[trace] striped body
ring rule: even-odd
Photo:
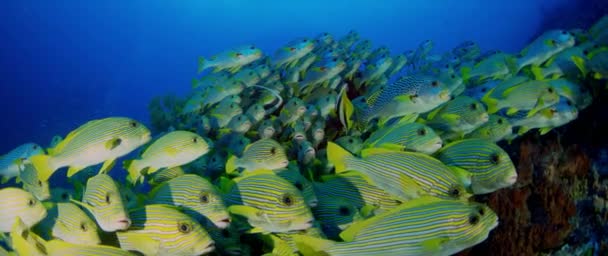
[[[97,232],[98,228],[96,223],[88,217],[89,216],[76,205],[72,203],[58,203],[52,208],[48,210],[48,215],[36,228],[44,238],[48,240],[54,238],[63,240],[70,243],[84,245],[95,245],[101,243],[100,238]]]
[[[473,98],[465,96],[459,96],[444,105],[439,109],[433,112],[429,116],[430,120],[428,120],[427,124],[434,129],[446,132],[456,133],[462,135],[472,132],[476,128],[488,121],[488,115],[483,104]]]
[[[419,152],[427,154],[432,154],[441,148],[443,142],[433,129],[423,124],[417,123],[410,123],[404,124],[399,123],[382,127],[370,135],[364,144],[367,147],[383,147],[391,149],[403,150]]]
[[[18,217],[22,220],[26,227],[31,227],[46,217],[47,211],[41,203],[30,193],[24,190],[17,188],[9,187],[0,190],[0,209],[0,232],[10,232],[13,225],[17,217]]]
[[[250,144],[244,149],[242,157],[238,158],[235,156],[231,157],[226,164],[226,171],[230,173],[239,167],[244,169],[249,172],[262,169],[269,170],[274,170],[286,167],[288,163],[288,160],[284,149],[277,141],[270,139],[261,139]]]
[[[44,150],[38,145],[34,143],[28,143],[21,145],[4,155],[0,156],[0,176],[2,179],[3,183],[9,179],[18,176],[20,169],[23,169],[23,165],[28,162],[28,159],[32,156],[37,155],[44,154]]]
[[[445,164],[449,166],[455,166],[464,169],[470,174],[472,193],[479,194],[489,193],[502,188],[510,186],[516,181],[517,177],[516,169],[507,153],[493,142],[482,139],[468,139],[458,141],[447,145],[438,152],[436,157]]]
[[[166,168],[158,171],[153,174],[150,178],[149,183],[154,186],[158,185],[177,177],[181,176],[185,174],[184,170],[180,167],[174,167],[172,168]]]
[[[314,48],[314,41],[307,38],[300,38],[289,42],[283,47],[277,49],[273,58],[273,66],[280,67],[284,65],[292,65],[307,54],[311,52]]]
[[[488,121],[476,129],[472,132],[466,135],[465,138],[471,138],[486,139],[495,142],[497,142],[503,139],[512,134],[512,127],[509,121],[505,118],[501,116],[497,115],[489,115]]]
[[[128,167],[130,176],[134,181],[141,176],[140,170],[148,167],[148,174],[153,173],[161,168],[170,168],[187,164],[195,160],[209,151],[209,146],[205,140],[200,136],[194,133],[187,131],[173,131],[163,136],[152,143],[143,153],[140,159],[132,161]]]
[[[560,101],[556,104],[550,107],[541,110],[531,117],[526,117],[525,113],[519,112],[509,119],[513,127],[520,127],[518,133],[523,134],[522,127],[526,130],[537,128],[543,128],[548,127],[552,128],[561,126],[577,118],[578,116],[578,109],[569,100],[564,97],[560,97]]]
[[[229,50],[224,51],[217,54],[213,56],[206,60],[202,57],[199,57],[199,62],[198,73],[200,73],[204,70],[208,68],[213,67],[214,68],[213,72],[218,72],[224,69],[230,69],[230,73],[234,73],[240,69],[240,67],[248,64],[261,58],[263,54],[261,50],[253,45],[242,45]]]
[[[559,96],[554,88],[546,82],[533,80],[509,87],[505,87],[509,84],[505,83],[499,85],[485,96],[482,100],[491,107],[488,108],[488,113],[491,114],[503,108],[511,108],[517,110],[539,110],[553,105],[557,103],[559,99]],[[492,102],[496,100],[496,104]],[[490,106],[495,104],[495,107]]]
[[[319,198],[332,198],[341,199],[345,201],[350,202],[357,208],[359,209],[367,205],[372,206],[382,211],[391,209],[401,204],[400,200],[376,186],[369,184],[361,175],[352,175],[339,175],[333,176],[323,183],[314,183],[315,191]]]
[[[318,205],[312,209],[314,215],[321,225],[325,234],[332,238],[336,238],[341,231],[349,227],[353,222],[360,221],[364,219],[357,205],[350,201],[337,197],[336,198],[324,196],[320,197]]]
[[[528,45],[521,53],[522,57],[517,60],[517,64],[518,68],[515,72],[528,65],[539,65],[541,64],[556,54],[568,48],[572,47],[575,43],[575,39],[573,35],[564,30],[548,30],[541,35]]]
[[[146,255],[199,255],[214,251],[214,243],[206,231],[194,220],[189,216],[169,206],[168,205],[147,205],[130,213],[133,222],[129,229],[125,231],[120,231],[116,233],[121,249],[138,251]]]
[[[299,169],[295,166],[289,166],[288,169],[283,169],[274,171],[278,176],[288,181],[296,187],[302,194],[307,205],[311,207],[315,207],[318,201],[314,191],[313,184],[301,174]]]
[[[209,224],[214,225],[219,228],[226,228],[229,224],[229,216],[220,194],[210,182],[200,176],[193,174],[186,174],[170,180],[160,185],[151,192],[152,196],[148,203],[155,204],[163,204],[172,205],[185,208],[185,213],[190,215],[195,219],[201,221],[210,221]]]
[[[82,200],[82,204],[87,208],[94,217],[100,227],[103,231],[110,232],[127,229],[129,227],[130,221],[124,205],[122,197],[118,186],[112,178],[106,174],[101,173],[88,180]]]
[[[361,173],[368,177],[373,184],[400,199],[406,201],[425,195],[430,195],[448,199],[464,199],[470,196],[466,191],[458,176],[450,169],[438,160],[422,153],[412,152],[401,152],[378,148],[364,149],[362,152],[362,158],[358,158],[351,155],[344,154],[338,146],[332,143],[328,144],[328,154],[329,158],[336,167],[336,172],[340,173],[350,169]],[[344,155],[341,159],[335,155]]]
[[[138,122],[130,118],[112,117],[90,121],[73,131],[53,149],[49,149],[48,156],[40,155],[31,159],[37,169],[45,175],[42,177],[48,177],[57,169],[62,167],[69,166],[68,177],[85,168],[94,165],[123,156],[127,154],[149,141],[150,137],[150,133],[148,129]]]
[[[451,255],[481,242],[487,238],[490,231],[498,225],[497,215],[488,207],[480,204],[450,200],[448,201],[438,201],[411,207],[407,204],[386,214],[374,217],[362,223],[360,230],[351,230],[353,239],[351,242],[337,243],[323,251],[332,256],[385,255]],[[348,228],[343,234],[349,232]]]
[[[38,171],[30,164],[25,164],[23,170],[19,173],[19,177],[23,185],[23,189],[29,192],[39,200],[45,200],[50,197],[50,193],[49,184],[48,180],[43,180],[39,179],[38,175]]]
[[[110,246],[102,245],[90,245],[78,244],[70,243],[59,240],[51,240],[45,246],[49,256],[63,256],[67,255],[76,256],[96,256],[100,255],[109,256],[134,256],[135,254],[120,248]]]
[[[245,216],[249,224],[255,228],[259,228],[267,232],[286,232],[296,230],[302,230],[310,227],[313,219],[312,214],[299,190],[288,181],[274,174],[260,173],[262,174],[253,174],[240,178],[235,179],[236,184],[232,186],[231,190],[225,197],[226,203],[232,207],[228,209],[233,213]],[[248,207],[247,212],[234,212],[232,206],[243,205]]]

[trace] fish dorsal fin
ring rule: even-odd
[[[371,106],[375,104],[383,90],[376,90],[376,91],[372,93],[369,97],[366,98],[366,104],[369,106]]]
[[[72,131],[67,135],[65,137],[62,141],[57,144],[54,148],[50,149],[49,148],[50,152],[55,152],[53,153],[61,152],[61,151],[65,146],[67,144],[76,136],[80,133],[86,128],[98,122],[103,121],[103,119],[99,120],[92,120]]]
[[[521,83],[517,85],[515,85],[503,91],[503,92],[501,96],[502,98],[506,97],[511,93],[518,88],[523,84],[525,83]]]
[[[396,151],[385,148],[368,148],[362,150],[361,153],[362,158],[365,158],[374,155],[389,153],[394,153],[399,151]]]
[[[430,120],[434,119],[437,114],[444,108],[442,107],[438,107],[430,113],[428,115],[426,119],[429,120]]]

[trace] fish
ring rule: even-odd
[[[245,114],[249,119],[251,121],[252,125],[254,125],[262,121],[266,115],[266,111],[263,105],[258,103],[255,103],[250,106],[249,106],[245,112]]]
[[[96,245],[101,243],[101,240],[98,234],[98,226],[88,215],[75,204],[71,203],[56,203],[49,209],[46,217],[33,229],[46,240],[55,239],[60,239],[66,242],[83,245]]]
[[[186,174],[186,173],[182,167],[178,166],[178,167],[169,168],[165,168],[156,172],[151,175],[149,181],[148,181],[150,185],[155,186],[172,179],[183,175]]]
[[[312,144],[314,148],[318,148],[320,144],[325,138],[326,136],[325,131],[326,127],[326,123],[325,122],[321,120],[317,120],[317,122],[316,120],[310,129],[309,128],[310,133],[310,137],[312,140]]]
[[[294,66],[300,58],[302,58],[313,50],[315,46],[315,41],[308,38],[298,38],[288,43],[284,46],[276,50],[272,63],[277,69],[283,66]]]
[[[10,243],[10,247],[15,251],[17,255],[40,256],[44,256],[48,254],[44,245],[45,241],[36,234],[30,231],[29,227],[22,221],[20,217],[13,218],[14,219],[10,233],[10,239],[3,239],[5,243]]]
[[[587,54],[588,61],[586,63],[590,72],[592,73],[593,78],[598,79],[604,79],[608,77],[608,47],[601,47],[592,51]]]
[[[69,133],[56,147],[48,149],[48,155],[36,155],[31,158],[32,163],[39,173],[39,179],[43,180],[47,180],[56,170],[65,166],[69,166],[67,174],[68,178],[87,167],[99,164],[104,163],[101,169],[103,171],[111,169],[116,159],[130,153],[150,140],[150,132],[144,125],[133,119],[122,117],[111,117],[107,118],[93,120],[88,122]]]
[[[33,143],[26,143],[17,147],[4,155],[0,156],[0,169],[1,183],[3,184],[7,182],[11,179],[19,176],[19,171],[23,169],[25,164],[30,162],[29,160],[31,156],[45,154],[44,149],[37,144]]]
[[[378,92],[376,96],[368,99],[368,108],[363,110],[360,118],[354,118],[363,122],[367,122],[376,117],[380,117],[380,125],[384,124],[393,117],[404,116],[411,114],[425,113],[446,102],[450,99],[449,90],[438,80],[432,76],[422,75],[414,75],[410,76],[405,76],[393,83],[387,86],[382,90]]]
[[[284,148],[276,141],[272,139],[261,139],[246,146],[244,151],[241,157],[233,156],[229,157],[226,163],[226,173],[230,174],[235,172],[239,168],[243,168],[245,172],[252,172],[258,170],[274,170],[286,167],[288,163],[288,160]]]
[[[359,82],[361,85],[359,86],[364,86],[377,79],[385,73],[392,65],[393,61],[390,55],[386,54],[379,55],[376,59],[372,59],[369,64],[365,65],[365,70],[362,72],[362,76]],[[374,58],[372,55],[370,58]]]
[[[103,245],[92,245],[78,244],[66,242],[59,240],[51,240],[46,243],[45,246],[49,256],[74,255],[97,255],[120,256],[134,256],[135,254],[123,249],[111,246]]]
[[[202,137],[197,134],[187,131],[174,131],[168,133],[156,140],[146,148],[138,159],[125,161],[124,166],[128,171],[132,183],[138,182],[142,175],[141,170],[147,169],[147,174],[151,174],[162,168],[171,168],[187,164],[195,160],[209,151],[209,145]]]
[[[324,32],[319,34],[315,37],[316,42],[317,42],[321,45],[329,45],[334,43],[334,36],[327,32]]]
[[[499,189],[509,187],[515,183],[517,179],[517,173],[514,165],[507,153],[493,142],[483,139],[465,139],[448,144],[435,154],[436,158],[445,164],[449,166],[457,167],[464,170],[471,179],[464,183],[469,184],[473,194],[484,194],[493,192]]]
[[[0,198],[4,198],[0,202],[0,220],[0,232],[6,233],[11,232],[13,225],[18,217],[24,224],[28,229],[38,223],[47,216],[47,211],[40,201],[30,193],[20,188],[8,187],[6,188],[0,189]]]
[[[151,204],[130,212],[133,222],[130,228],[126,230],[116,232],[116,236],[121,248],[125,250],[142,252],[145,255],[200,255],[212,252],[215,248],[215,243],[203,227],[188,215],[171,206],[159,204]]]
[[[319,220],[322,228],[329,237],[337,238],[339,233],[350,226],[354,223],[366,219],[354,203],[341,198],[325,197],[321,197],[318,206],[312,209],[315,219]]]
[[[452,133],[456,134],[457,138],[461,138],[486,122],[487,122],[489,117],[483,104],[473,98],[465,96],[458,96],[444,105],[436,109],[427,116],[426,124],[436,131],[441,131],[447,133]]]
[[[121,194],[118,186],[114,179],[107,174],[101,172],[87,181],[86,187],[82,198],[82,202],[71,199],[71,202],[75,203],[87,210],[95,219],[102,231],[109,232],[113,232],[119,230],[126,230],[131,224],[131,220],[127,211]]]
[[[46,200],[46,199],[50,198],[50,193],[49,184],[48,180],[42,180],[38,178],[38,171],[30,164],[25,164],[23,170],[19,174],[19,178],[23,184],[23,189],[29,192],[40,201]]]
[[[451,95],[456,96],[457,96],[463,93],[466,87],[464,83],[463,84],[463,79],[457,74],[453,68],[446,68],[439,71],[439,80],[447,87],[450,92]]]
[[[304,165],[307,165],[312,163],[316,158],[316,152],[315,148],[311,142],[309,141],[303,141],[297,145],[297,156],[298,162]]]
[[[199,104],[203,108],[207,108],[215,104],[224,100],[225,98],[238,95],[240,93],[245,89],[246,84],[240,81],[234,80],[229,80],[225,82],[206,89],[200,97],[193,99],[194,102],[189,104]],[[185,106],[189,106],[188,101]]]
[[[557,93],[556,89],[546,82],[536,80],[532,80],[518,84],[513,86],[509,86],[503,83],[499,85],[491,91],[486,94],[482,100],[487,106],[487,113],[492,114],[504,108],[508,108],[506,115],[512,115],[520,110],[528,110],[528,117],[532,116],[540,110],[556,104],[559,100],[559,96]]]
[[[227,131],[244,134],[245,133],[252,127],[252,123],[248,116],[245,114],[240,114],[233,117],[232,118],[228,124],[226,128]]]
[[[245,85],[245,88],[250,87],[258,83],[261,79],[256,70],[248,68],[244,68],[239,71],[230,78],[232,80],[241,83]]]
[[[479,101],[481,101],[485,95],[503,81],[504,80],[488,80],[483,83],[483,84],[467,87],[463,93],[464,96],[468,96],[469,97],[474,98]]]
[[[335,57],[333,58],[316,60],[307,71],[303,79],[299,84],[300,85],[299,92],[305,92],[308,87],[328,81],[336,76],[346,68],[346,62],[339,58]]]
[[[273,171],[276,175],[288,181],[294,185],[302,194],[306,203],[310,207],[316,207],[318,202],[317,197],[316,197],[312,183],[302,175],[298,166],[294,164],[290,164],[287,168],[280,169]]]
[[[564,97],[561,97],[558,103],[552,106],[541,110],[532,116],[528,117],[523,113],[515,113],[509,120],[513,127],[518,127],[517,134],[522,135],[531,129],[539,128],[539,133],[542,135],[546,134],[554,128],[564,125],[577,118],[579,112],[578,110],[571,101]]]
[[[293,123],[301,117],[306,112],[306,108],[305,104],[302,99],[294,97],[287,101],[281,110],[279,115],[279,119],[284,126],[286,126]]]
[[[512,133],[512,126],[508,119],[498,115],[494,114],[489,116],[488,121],[480,126],[470,133],[466,134],[464,138],[473,138],[486,139],[490,141],[497,142],[507,138],[511,137]]]
[[[251,255],[251,248],[248,243],[241,242],[242,237],[241,233],[236,225],[232,225],[224,229],[220,229],[215,227],[206,227],[207,231],[216,244],[216,248],[215,252],[221,255],[232,255],[236,256],[243,255]]]
[[[395,57],[391,66],[386,72],[385,74],[389,77],[391,77],[395,75],[400,72],[407,63],[407,59],[405,55],[406,54],[400,54]]]
[[[260,172],[247,175],[231,180],[224,180],[221,185],[222,190],[226,192],[224,198],[229,206],[228,211],[232,214],[244,217],[252,228],[247,232],[252,233],[288,232],[298,230],[304,230],[311,227],[314,219],[312,214],[305,201],[303,196],[299,190],[288,181],[271,172]]]
[[[539,65],[546,61],[553,56],[563,50],[574,46],[575,42],[574,36],[566,30],[548,30],[539,36],[520,52],[521,57],[517,58],[517,69],[514,71],[517,72],[527,65]]]
[[[353,44],[359,40],[360,36],[356,31],[352,30],[351,29],[344,37],[339,40],[338,44],[342,46],[343,48],[347,49],[351,47],[352,47]]]
[[[402,200],[406,201],[428,195],[449,199],[465,199],[470,196],[460,178],[460,173],[453,171],[438,160],[422,153],[396,151],[380,148],[371,148],[362,150],[361,158],[353,156],[349,152],[332,142],[328,142],[327,152],[329,161],[333,162],[337,175],[351,170],[364,174],[368,181],[372,184],[384,189],[389,193]]]
[[[512,74],[516,73],[517,65],[517,59],[513,55],[501,52],[499,52],[489,56],[471,66],[473,67],[464,65],[460,68],[462,78],[465,83],[472,79],[479,81],[484,81],[488,79],[504,79],[509,78]]]
[[[295,235],[294,239],[300,252],[305,256],[312,255],[329,255],[333,256],[346,255],[352,256],[365,255],[451,255],[480,243],[486,239],[491,231],[498,225],[498,217],[490,208],[482,204],[465,202],[454,200],[441,200],[429,198],[424,198],[405,204],[394,210],[354,224],[340,234],[345,242],[338,242],[299,235]]]
[[[214,107],[207,113],[208,118],[209,117],[212,129],[218,129],[226,127],[232,118],[235,116],[243,113],[243,109],[240,107],[239,102],[236,102],[227,97]]]
[[[184,212],[200,222],[207,223],[208,225],[217,227],[221,229],[227,228],[230,224],[230,219],[221,195],[209,181],[195,174],[186,174],[172,179],[154,188],[150,193],[149,204],[162,204],[171,205],[182,208]]]
[[[275,136],[276,132],[273,121],[269,119],[265,119],[259,126],[257,131],[260,139],[267,139],[272,138]]]
[[[414,123],[409,122],[409,120],[403,120],[398,123],[382,127],[371,134],[367,140],[363,143],[363,147],[368,148],[380,147],[400,151],[409,151],[420,152],[426,154],[432,154],[441,148],[443,144],[442,138],[438,136],[432,128],[424,124],[414,122]]]
[[[230,73],[235,73],[240,70],[241,67],[257,60],[261,58],[263,55],[262,51],[254,45],[243,45],[232,49],[221,52],[207,59],[203,57],[199,57],[198,62],[198,74],[208,68],[214,68],[213,72],[218,72],[223,70],[228,69]]]
[[[340,76],[344,78],[346,80],[353,80],[354,76],[359,69],[360,67],[363,63],[363,59],[352,56],[351,56],[345,60],[346,64],[346,68],[341,72]]]
[[[481,52],[479,45],[473,41],[466,41],[456,46],[452,51],[453,54],[459,58],[465,61],[468,61],[476,59],[480,54]]]
[[[358,136],[343,136],[338,138],[334,141],[336,144],[350,152],[352,154],[358,155],[360,153],[364,146],[363,140]]]
[[[532,65],[530,70],[537,80],[541,80],[549,78],[554,79],[565,76],[569,78],[576,78],[580,74],[585,77],[586,73],[586,63],[588,61],[586,54],[589,50],[585,48],[592,48],[589,46],[587,47],[582,45],[578,45],[564,50],[556,54],[546,61],[542,66],[538,65]]]
[[[568,99],[580,110],[584,109],[591,105],[593,98],[589,89],[583,84],[575,83],[569,80],[564,78],[559,78],[561,79],[547,80],[550,85],[554,87],[559,95]]]

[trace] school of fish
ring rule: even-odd
[[[110,117],[87,121],[70,132],[53,137],[47,148],[29,141],[0,157],[0,255],[349,255],[451,255],[483,242],[500,223],[496,213],[486,205],[474,201],[472,195],[487,194],[513,185],[517,180],[517,169],[502,146],[535,129],[541,136],[578,118],[578,113],[592,104],[594,89],[586,81],[608,79],[608,15],[588,29],[545,31],[517,54],[482,49],[475,42],[465,41],[443,54],[434,53],[434,42],[426,39],[416,49],[397,54],[351,31],[339,39],[328,33],[294,39],[270,54],[253,45],[238,46],[215,55],[199,57],[191,94],[170,109],[175,113],[163,127],[153,124],[153,129],[129,117]]]

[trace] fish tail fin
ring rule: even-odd
[[[299,251],[305,256],[322,255],[330,255],[325,251],[336,245],[336,242],[329,240],[313,237],[305,235],[294,235],[293,238]]]
[[[538,80],[543,80],[544,78],[543,71],[541,67],[537,65],[532,65],[531,67],[531,71],[534,76],[535,79]]]
[[[586,68],[585,61],[584,59],[578,56],[572,56],[571,59],[576,66],[581,72],[583,77],[585,77],[586,76],[588,72]]]
[[[463,83],[467,83],[470,78],[471,68],[469,67],[464,67],[462,68],[461,69],[461,77],[463,81]]]
[[[346,93],[346,86],[342,89],[340,98],[338,99],[337,106],[340,121],[347,131],[352,128],[353,124],[354,106],[348,97]]]
[[[237,170],[236,163],[237,157],[234,155],[233,155],[229,157],[225,165],[225,170],[227,174],[231,174],[235,172],[236,168]]]
[[[353,156],[352,155],[352,154],[343,148],[336,144],[332,142],[328,142],[327,147],[327,157],[330,162],[334,164],[335,168],[335,172],[338,173],[346,172],[348,170],[347,167],[347,159]]]
[[[199,57],[198,60],[198,68],[197,73],[200,73],[206,68],[205,63],[206,61],[204,57]]]
[[[39,179],[45,181],[49,179],[56,169],[52,166],[51,161],[51,156],[47,155],[36,155],[29,158],[32,163],[34,167],[38,172],[38,175]]]
[[[496,113],[499,110],[498,105],[498,100],[491,97],[493,90],[491,90],[483,96],[482,101],[483,102],[486,104],[487,108],[487,113],[490,114]]]
[[[127,160],[123,161],[123,168],[127,170],[129,175],[129,177],[132,183],[136,183],[139,178],[142,174],[140,172],[142,168],[139,165],[139,161],[134,159],[132,160]]]

